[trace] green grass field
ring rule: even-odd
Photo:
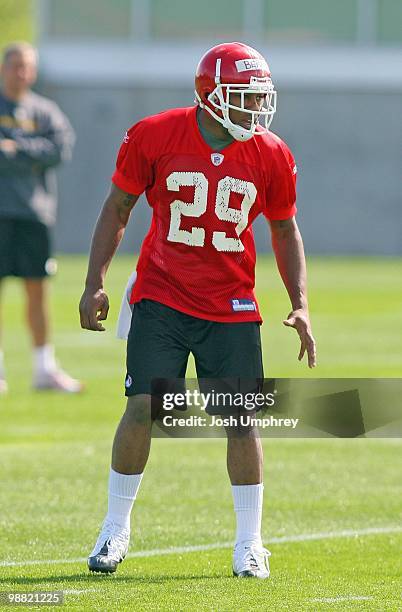
[[[272,578],[264,582],[235,580],[231,576],[231,545],[234,527],[231,494],[225,470],[225,444],[223,440],[154,440],[151,458],[133,515],[131,553],[114,576],[88,575],[85,558],[92,547],[106,507],[106,486],[112,437],[124,404],[122,393],[124,343],[114,338],[114,328],[123,286],[133,263],[123,256],[114,261],[107,282],[112,307],[106,334],[86,333],[79,328],[77,306],[85,273],[85,259],[80,257],[62,257],[59,262],[60,271],[53,283],[52,300],[55,344],[64,367],[87,382],[87,392],[78,398],[30,392],[31,372],[29,344],[23,324],[21,288],[12,280],[3,287],[4,346],[10,391],[0,402],[0,456],[1,474],[0,505],[0,591],[64,590],[67,607],[87,610],[398,610],[402,608],[400,574],[401,529],[400,440],[266,439],[264,539],[271,552]],[[281,325],[290,308],[271,258],[259,258],[258,293],[265,322],[263,328],[266,374],[270,376],[371,377],[402,377],[402,284],[402,259],[311,259],[309,266],[311,311],[318,344],[319,367],[312,373],[297,361],[298,343],[295,333]]]
[[[30,0],[0,0],[0,21],[1,25],[0,32],[0,48],[15,40],[26,40],[32,42],[34,35],[34,2]]]

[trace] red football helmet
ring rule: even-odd
[[[246,141],[255,135],[267,133],[276,109],[276,92],[272,83],[270,70],[266,61],[258,51],[242,43],[234,42],[217,45],[205,53],[198,65],[195,78],[195,88],[196,102],[227,129],[236,140]],[[248,93],[262,95],[266,98],[263,106],[259,111],[246,109],[244,96]],[[229,115],[230,108],[251,115],[251,121],[248,129],[232,122]],[[230,95],[233,93],[240,94],[241,106],[232,105]],[[263,118],[263,130],[256,131],[260,118]]]

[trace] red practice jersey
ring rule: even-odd
[[[137,278],[131,297],[132,304],[145,298],[153,300],[198,318],[221,322],[262,321],[254,293],[256,252],[251,224],[261,212],[270,220],[285,220],[296,214],[295,199],[296,166],[292,155],[285,143],[271,132],[256,136],[246,142],[235,141],[220,152],[215,152],[206,144],[198,128],[196,114],[197,106],[170,110],[140,121],[129,130],[119,151],[116,169],[112,179],[116,186],[128,193],[138,195],[144,192],[153,211],[151,227],[143,243],[137,267]]]

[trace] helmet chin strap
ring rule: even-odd
[[[217,121],[224,127],[235,140],[244,142],[249,140],[255,135],[255,131],[246,130],[246,129],[237,124],[235,124],[229,119],[228,114],[223,111],[224,117],[221,117],[211,109],[208,105],[204,104],[196,92],[195,93],[196,97],[196,101],[200,107],[206,111]]]
[[[254,133],[250,132],[251,131],[245,129],[238,125],[231,123],[231,125],[229,126],[224,124],[229,133],[235,140],[244,142],[250,140],[254,135]]]
[[[216,95],[221,103],[220,109],[223,116],[219,116],[213,109],[202,101],[196,90],[195,93],[195,101],[200,107],[206,111],[227,130],[234,139],[241,142],[245,142],[251,139],[256,134],[257,120],[250,129],[244,129],[241,125],[233,123],[230,119],[229,114],[229,110],[225,106],[222,93],[219,89]],[[264,132],[257,132],[258,135]]]

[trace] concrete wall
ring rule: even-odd
[[[278,111],[271,127],[289,144],[295,155],[299,168],[298,189],[299,224],[309,253],[402,254],[402,191],[401,168],[402,138],[402,111],[401,88],[397,86],[382,87],[375,83],[340,83],[318,79],[306,82],[283,78],[278,86]],[[119,145],[126,129],[141,117],[169,107],[191,105],[193,100],[191,79],[182,79],[174,86],[163,83],[160,87],[143,83],[86,83],[71,77],[64,83],[49,76],[42,81],[42,90],[59,102],[71,119],[77,133],[77,143],[73,162],[60,171],[60,197],[59,222],[56,231],[56,243],[58,251],[73,252],[87,252],[93,226],[108,187]],[[143,198],[137,203],[122,247],[124,251],[138,251],[150,218],[148,206]],[[269,249],[266,221],[260,219],[255,224],[257,247],[262,251]]]

